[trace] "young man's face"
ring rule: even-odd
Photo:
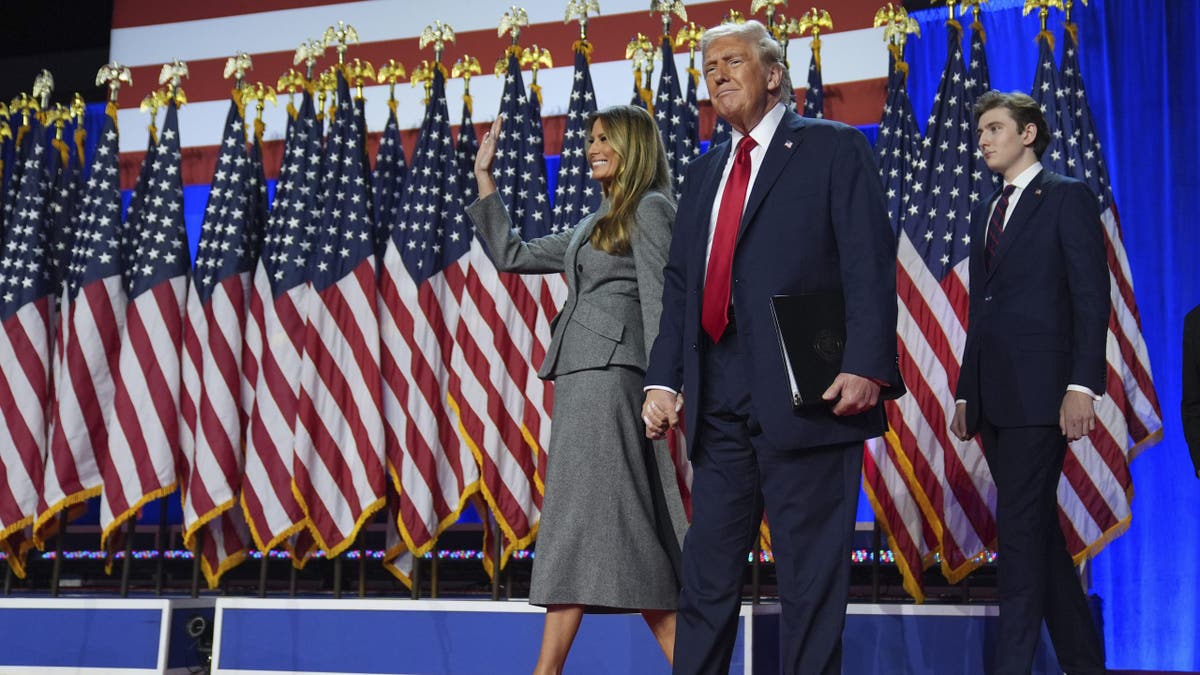
[[[1003,107],[998,107],[987,111],[980,117],[977,128],[979,148],[989,169],[1004,176],[1009,181],[1035,161],[1036,156],[1031,147],[1036,134],[1036,125],[1030,124],[1023,129],[1019,129],[1009,110]]]

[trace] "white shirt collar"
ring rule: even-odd
[[[757,145],[765,150],[768,146],[783,118],[786,108],[782,103],[777,103],[772,109],[768,111],[755,127],[749,131],[749,135]],[[737,146],[744,134],[732,128],[731,133],[731,149],[736,150]]]
[[[1043,170],[1043,166],[1040,161],[1035,161],[1033,164],[1019,174],[1010,184],[1023,191],[1036,176]]]

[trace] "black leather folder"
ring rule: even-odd
[[[787,368],[793,408],[796,412],[813,406],[828,406],[833,403],[820,398],[840,372],[846,339],[845,305],[842,294],[836,290],[789,295],[778,295],[771,298],[772,311],[779,345]],[[898,385],[881,388],[881,398],[896,399],[906,393],[898,368],[892,380]]]

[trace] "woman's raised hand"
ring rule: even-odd
[[[484,135],[475,159],[474,173],[478,186],[480,199],[488,196],[497,190],[492,171],[496,153],[497,140],[502,126],[503,118],[498,116],[489,130]]]

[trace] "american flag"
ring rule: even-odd
[[[294,491],[308,518],[308,528],[320,548],[333,557],[352,545],[360,529],[385,503],[386,480],[379,358],[380,346],[372,215],[364,151],[365,131],[343,74],[339,69],[336,110],[328,138],[324,165],[324,205],[320,216],[309,223],[316,228],[312,251],[307,262],[307,278],[312,287],[301,367],[293,466]]]
[[[1141,330],[1140,316],[1134,296],[1128,260],[1121,233],[1120,223],[1096,126],[1090,110],[1078,61],[1077,26],[1067,23],[1061,70],[1063,85],[1067,91],[1065,108],[1075,117],[1076,144],[1081,148],[1082,162],[1069,174],[1088,183],[1100,200],[1101,214],[1105,228],[1112,282],[1114,312],[1110,325],[1110,340],[1115,338],[1121,358],[1109,360],[1124,388],[1124,403],[1119,406],[1127,423],[1131,445],[1127,445],[1127,455],[1131,461],[1140,451],[1161,439],[1162,421],[1161,410],[1153,384],[1147,348]],[[1115,383],[1110,372],[1110,394],[1116,402],[1120,394],[1113,394]]]
[[[17,142],[20,127],[16,115],[9,116],[9,111],[6,106],[0,119],[0,239],[2,239],[12,215],[20,185],[21,166],[20,161],[20,149]]]
[[[694,68],[694,62],[688,67],[688,85],[686,95],[687,106],[692,118],[692,123],[688,131],[694,150],[693,156],[700,154],[700,144],[699,125],[700,113],[698,99],[698,89],[701,78],[700,71]]]
[[[953,387],[958,380],[959,358],[964,344],[968,302],[969,213],[973,205],[993,192],[986,167],[976,158],[974,120],[965,83],[961,24],[948,21],[948,55],[922,145],[916,180],[909,182],[909,201],[899,233],[897,283],[899,299],[898,334],[901,372],[911,393],[888,406],[889,421],[896,440],[888,444],[899,449],[894,460],[904,468],[917,502],[936,535],[944,577],[955,583],[980,564],[976,558],[996,536],[991,507],[994,502],[994,487],[977,439],[963,444],[948,435],[949,411],[954,410]],[[914,541],[914,548],[904,558],[922,550]]]
[[[406,164],[405,154],[396,114],[396,103],[393,98],[389,103],[389,115],[379,144],[373,177],[373,189],[372,193],[376,232],[375,249],[377,256],[381,258],[394,222],[399,218],[399,209],[408,172]]]
[[[48,260],[45,196],[49,185],[43,163],[48,150],[42,126],[35,119],[21,129],[24,134],[19,186],[0,252],[0,388],[0,419],[4,420],[0,436],[0,549],[7,554],[11,570],[23,578],[25,554],[33,544],[29,528],[34,523],[38,505],[38,489],[42,483],[47,431],[46,411],[50,391],[52,287]]]
[[[1051,131],[1051,142],[1041,158],[1047,169],[1083,180],[1096,191],[1106,234],[1113,310],[1110,315],[1107,354],[1108,367],[1106,396],[1096,404],[1097,427],[1088,437],[1070,444],[1058,490],[1061,523],[1070,553],[1077,562],[1090,557],[1127,528],[1131,518],[1130,501],[1133,489],[1129,463],[1139,450],[1156,441],[1161,431],[1161,414],[1150,373],[1150,365],[1140,327],[1137,308],[1115,208],[1103,168],[1103,157],[1087,105],[1075,54],[1074,29],[1068,27],[1063,72],[1054,65],[1050,33],[1039,33],[1039,58],[1031,95],[1040,103]],[[1073,81],[1065,81],[1068,70]]]
[[[697,120],[691,103],[681,95],[679,76],[671,47],[669,35],[663,35],[661,44],[663,69],[655,102],[654,114],[666,151],[669,166],[676,185],[676,198],[679,194],[688,162],[699,153],[697,138]]]
[[[56,395],[55,390],[63,358],[61,297],[59,293],[69,262],[71,248],[74,242],[74,223],[79,207],[79,190],[82,172],[80,165],[86,131],[80,125],[72,143],[65,140],[66,120],[56,120],[54,137],[46,153],[43,181],[45,188],[44,194],[47,266],[51,291],[51,320],[52,352],[48,401],[52,403]]]
[[[80,206],[80,195],[82,182],[83,143],[86,131],[80,125],[72,135],[74,142],[69,142],[56,138],[53,144],[56,151],[48,156],[51,164],[63,160],[61,169],[52,167],[48,173],[54,180],[47,195],[49,238],[48,243],[49,265],[52,272],[52,285],[57,303],[59,290],[66,276],[75,239],[74,232]]]
[[[884,106],[875,147],[877,161],[885,188],[889,215],[894,231],[898,232],[910,205],[912,184],[920,167],[922,138],[913,111],[907,88],[907,63],[896,58],[894,54],[888,57],[893,69],[888,81],[888,93]]]
[[[561,275],[541,276],[498,274],[491,295],[496,301],[496,326],[503,326],[494,357],[512,363],[505,368],[513,384],[505,383],[496,389],[515,404],[506,408],[511,411],[522,409],[519,437],[501,427],[502,444],[481,445],[481,490],[507,539],[499,565],[503,566],[511,552],[532,542],[540,516],[542,480],[537,467],[546,465],[543,456],[549,444],[553,386],[535,377],[550,340],[549,319],[566,299],[566,283]],[[527,94],[514,51],[510,50],[499,114],[505,119],[497,144],[494,172],[499,192],[508,209],[515,230],[526,241],[550,233],[552,222],[546,184],[539,96]],[[509,390],[513,385],[523,390],[523,406]],[[495,564],[487,557],[484,567],[491,573]],[[491,270],[481,261],[479,272]],[[490,547],[485,547],[485,556],[491,556]]]
[[[990,78],[986,49],[986,35],[982,24],[976,19],[971,25],[970,51],[965,86],[969,109],[973,111],[975,102],[978,97],[991,89]],[[974,178],[976,189],[982,197],[987,197],[992,190],[1002,187],[1002,177],[983,169],[981,176]],[[975,159],[979,166],[984,166],[981,151],[975,147]]]
[[[596,211],[601,199],[600,191],[590,178],[590,169],[586,156],[586,139],[590,132],[586,125],[587,117],[597,109],[595,93],[590,72],[589,56],[590,46],[582,40],[575,44],[575,62],[563,136],[553,211],[552,231],[556,232],[573,227],[585,214]]]
[[[986,43],[986,35],[981,22],[977,18],[971,25],[970,54],[967,69],[966,89],[969,99],[972,103],[983,93],[991,89],[989,70],[985,47]]]
[[[824,118],[824,94],[819,53],[816,49],[813,49],[808,70],[808,80],[803,107],[803,116],[813,118]]]
[[[185,13],[176,12],[171,4],[156,5],[137,0],[113,0],[112,57],[132,67],[135,83],[156,78],[158,65],[175,57],[181,40],[191,40],[189,100],[184,140],[196,150],[185,153],[185,162],[195,162],[209,173],[218,153],[228,99],[228,86],[221,76],[227,56],[250,45],[256,69],[279,74],[291,66],[294,46],[339,20],[358,27],[361,39],[354,54],[377,65],[392,58],[407,64],[420,62],[419,35],[434,14],[417,21],[410,3],[314,3],[310,0],[272,0],[271,13],[252,3],[191,3]],[[839,120],[857,124],[874,124],[883,100],[886,60],[875,57],[882,29],[871,29],[871,20],[878,3],[873,0],[843,0],[834,12],[838,30],[821,34],[826,54],[852,54],[856,67],[825,70],[822,83],[830,92],[839,89]],[[591,68],[599,108],[630,102],[630,66],[625,54],[628,38],[638,32],[656,37],[661,31],[661,17],[649,14],[646,0],[603,0],[603,15],[590,18],[589,31],[593,45]],[[497,44],[495,18],[472,3],[448,3],[427,8],[456,29],[457,45],[474,52]],[[561,7],[552,3],[528,4],[530,23],[523,31],[558,57],[570,55],[580,30],[574,22],[564,23]],[[554,68],[541,68],[538,78],[543,87],[544,113],[549,124],[563,124],[572,84],[573,59],[561,58]],[[505,79],[489,72],[471,79],[478,121],[490,121]],[[700,26],[714,26],[725,18],[731,5],[728,0],[688,0],[688,16]],[[371,133],[385,129],[387,84],[364,88]],[[419,128],[425,110],[421,96],[400,96],[397,114],[401,130]],[[121,120],[129,130],[141,119],[137,109],[140,95],[127,88],[120,93]],[[283,104],[264,113],[268,129],[282,132],[287,118]],[[126,134],[124,152],[139,153],[142,139]],[[558,154],[556,130],[546,141],[549,154]],[[713,122],[706,120],[703,131],[706,136]],[[794,64],[802,60],[798,53],[792,55]]]
[[[113,373],[116,369],[127,302],[119,243],[122,229],[116,108],[110,104],[96,145],[75,228],[75,241],[61,290],[59,341],[62,345],[62,363],[56,377],[55,396],[50,410],[51,428],[41,502],[34,535],[42,542],[55,530],[57,514],[101,493],[102,480],[97,460],[108,455],[107,420],[111,414],[113,402]]]
[[[411,557],[431,550],[439,534],[455,521],[478,483],[478,468],[469,446],[470,434],[489,421],[485,407],[476,408],[465,391],[479,389],[472,370],[454,368],[455,338],[467,265],[466,257],[472,238],[462,207],[460,163],[454,150],[445,95],[445,73],[442,65],[434,64],[426,112],[399,215],[385,249],[383,269],[380,280],[380,308],[387,457],[394,489],[398,494],[397,525],[405,547],[391,541],[384,565],[405,583],[410,583]],[[467,117],[459,134],[471,124]]]
[[[230,104],[222,148],[214,171],[187,302],[183,344],[181,412],[185,425],[181,439],[185,460],[183,516],[185,546],[201,556],[201,566],[211,589],[216,587],[222,573],[244,559],[249,536],[240,510],[236,508],[243,470],[243,438],[246,416],[241,400],[243,392],[242,359],[250,275],[257,261],[247,251],[250,231],[261,228],[266,206],[258,199],[260,167],[256,167],[246,148],[246,133],[239,92]]]
[[[412,586],[413,550],[421,550],[422,554],[436,542],[438,535],[460,512],[450,505],[463,502],[478,486],[479,473],[474,466],[475,457],[457,440],[451,443],[452,449],[458,449],[457,473],[444,454],[441,461],[429,451],[426,442],[421,453],[405,454],[401,441],[388,435],[388,469],[393,480],[388,496],[388,518],[398,526],[388,528],[383,566],[407,586]],[[463,96],[462,123],[458,128],[458,141],[455,146],[455,166],[458,184],[462,187],[462,203],[469,203],[475,196],[472,172],[479,143],[475,141],[475,130],[470,119],[470,96]],[[424,500],[415,500],[401,493],[403,472],[408,470],[410,482],[417,477],[412,472],[417,466],[415,460],[423,453],[428,476],[444,470],[455,478],[446,484],[446,492],[439,497],[433,494],[439,487],[421,480],[415,485]],[[389,379],[401,375],[394,362],[389,363],[387,323],[379,326],[383,336],[382,367],[384,371],[384,419],[402,412],[402,402],[389,398]],[[432,438],[444,429],[447,436],[453,436],[451,412],[443,409],[443,417],[427,416],[424,420]],[[397,195],[395,219],[389,220],[384,233],[384,249],[380,249],[379,258],[383,259],[400,210],[401,195]],[[449,137],[449,122],[443,131],[441,121],[434,121],[428,137]],[[406,504],[409,524],[402,524],[401,505]],[[380,322],[388,316],[384,307],[380,307]],[[438,388],[430,387],[431,396],[437,396]],[[425,126],[421,124],[421,138],[426,137]],[[444,73],[439,73],[443,83],[443,98],[445,94]],[[422,506],[429,518],[421,518]],[[460,477],[472,479],[469,485]],[[395,460],[400,458],[402,465],[396,466]],[[413,424],[413,418],[407,418],[407,424]],[[381,168],[376,164],[376,176]],[[462,467],[468,471],[462,477]],[[431,95],[435,84],[430,83]],[[397,161],[404,162],[401,154]],[[428,367],[428,361],[420,365]]]
[[[129,221],[135,225],[129,236],[131,263],[127,268],[126,289],[129,298],[117,369],[114,374],[114,407],[108,423],[109,451],[99,463],[104,485],[101,507],[102,547],[109,543],[115,530],[148,502],[176,490],[177,468],[181,468],[179,419],[180,365],[184,307],[190,263],[184,221],[177,109],[173,96],[166,109],[165,121],[153,154],[146,155],[150,166],[138,210],[130,212]]]
[[[932,560],[932,553],[937,547],[936,535],[917,498],[921,493],[899,437],[892,428],[883,438],[868,440],[863,469],[864,488],[878,520],[884,529],[902,575],[905,589],[920,603],[924,598],[920,574]],[[912,184],[919,169],[921,136],[916,123],[906,86],[907,64],[895,57],[899,50],[895,48],[890,59],[892,69],[875,149],[888,203],[889,215],[894,231],[900,231],[910,196]],[[890,402],[885,405],[890,419],[902,419],[896,403]]]
[[[248,388],[253,390],[253,404],[247,426],[241,500],[252,537],[260,551],[267,552],[304,529],[307,519],[291,488],[295,427],[300,374],[310,290],[306,283],[307,262],[314,246],[310,221],[321,216],[322,133],[311,94],[305,91],[297,117],[290,126],[274,202],[263,238],[262,252],[254,272],[244,344],[243,369]],[[309,551],[307,546],[290,546],[294,564],[302,565]]]

